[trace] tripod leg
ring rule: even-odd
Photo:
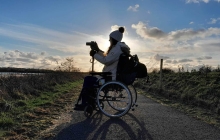
[[[92,58],[92,72],[94,72],[94,55]]]

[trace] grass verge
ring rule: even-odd
[[[33,97],[29,99],[25,99],[15,100],[10,102],[11,106],[9,110],[6,112],[1,112],[0,115],[0,137],[6,137],[21,134],[27,135],[29,137],[33,137],[33,128],[36,132],[47,127],[45,126],[51,123],[49,120],[51,115],[52,115],[55,111],[58,115],[60,110],[65,108],[63,107],[70,102],[76,99],[76,96],[79,91],[79,87],[81,88],[82,83],[82,79],[77,81],[64,83],[65,84],[58,84],[54,86],[50,87],[50,91],[43,91],[39,93],[39,96]]]

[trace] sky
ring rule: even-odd
[[[131,49],[131,54],[137,54],[140,61],[146,65],[149,71],[160,66],[160,59],[163,59],[163,67],[171,68],[175,70],[181,67],[189,70],[198,68],[204,65],[208,65],[214,68],[220,65],[220,0],[119,0],[64,0],[66,1],[56,0],[0,0],[0,67],[36,68],[53,69],[58,66],[68,58],[74,58],[74,65],[82,71],[90,71],[91,67],[89,51],[91,47],[87,46],[85,42],[96,41],[100,49],[107,51],[109,44],[109,34],[121,26],[125,28],[122,41],[126,43]],[[95,61],[95,70],[101,72],[103,65]]]

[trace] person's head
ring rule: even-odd
[[[124,29],[125,31],[124,27],[119,27],[119,29],[112,32],[111,32],[109,36],[110,46],[107,52],[107,54],[108,54],[110,50],[111,50],[113,46],[117,44],[119,41],[120,43],[123,37]]]
[[[110,36],[110,41],[111,39],[116,42],[121,42],[122,38],[123,38],[124,28],[125,27],[119,27],[119,29],[114,31],[110,33],[109,38]]]

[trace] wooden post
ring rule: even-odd
[[[160,66],[160,89],[162,89],[162,71],[163,67],[162,69],[163,65],[163,59],[161,59]]]

